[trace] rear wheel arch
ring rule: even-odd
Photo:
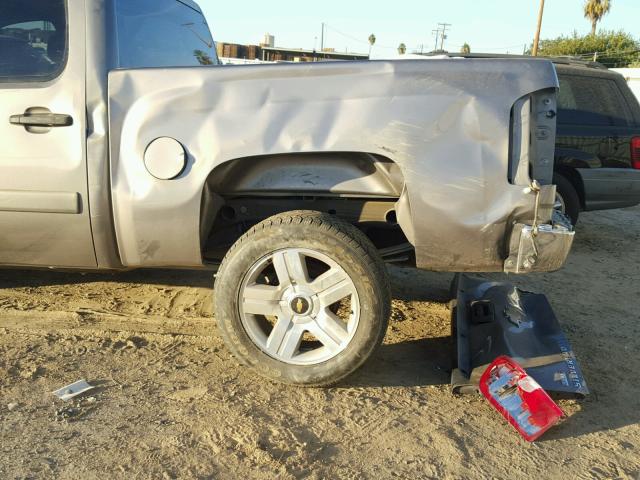
[[[209,175],[206,181],[206,187],[220,195],[246,193],[327,192],[338,194],[363,194],[380,196],[399,197],[404,185],[404,177],[398,164],[388,157],[364,152],[311,152],[307,153],[293,153],[248,157],[231,160],[217,166]]]
[[[560,175],[570,182],[577,194],[580,202],[580,208],[584,210],[585,208],[585,191],[584,184],[580,175],[576,169],[571,167],[566,166],[562,166],[556,169],[554,173],[557,175]]]
[[[553,181],[556,186],[557,191],[556,204],[556,208],[560,210],[570,218],[573,225],[577,224],[581,209],[579,193],[572,182],[563,175],[556,173],[554,175]]]
[[[342,205],[350,203],[353,211],[353,204],[373,203],[380,221],[385,221],[384,205],[388,205],[390,223],[399,223],[407,237],[411,238],[411,212],[407,201],[403,201],[407,196],[404,176],[399,165],[390,158],[365,152],[318,152],[314,153],[297,153],[239,158],[221,164],[211,171],[203,188],[200,219],[200,233],[203,252],[212,235],[218,235],[221,217],[244,222],[234,234],[239,234],[251,226],[239,212],[246,212],[245,201],[249,210],[255,210],[252,205],[263,209],[268,204],[278,204],[279,209],[255,219],[254,224],[282,211],[297,209],[313,209],[340,215]],[[226,238],[226,244],[232,239]],[[337,206],[334,210],[332,202]]]

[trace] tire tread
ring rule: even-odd
[[[385,265],[376,248],[365,234],[349,223],[335,216],[321,212],[306,210],[296,210],[275,215],[252,227],[239,238],[228,250],[219,269],[218,278],[223,278],[227,267],[238,251],[247,243],[273,229],[293,225],[303,225],[323,230],[330,236],[337,237],[351,248],[359,258],[366,262],[367,267],[373,272],[379,285],[378,291],[382,305],[384,309],[383,316],[384,320],[380,326],[380,331],[376,333],[376,344],[369,354],[363,357],[352,370],[340,376],[331,378],[321,382],[307,383],[300,385],[306,387],[320,387],[332,385],[340,381],[362,365],[370,355],[381,344],[387,329],[388,321],[390,315],[391,293],[390,285]],[[236,359],[240,361],[243,365],[254,366],[239,350],[240,346],[226,326],[224,321],[217,319],[220,333]],[[268,378],[274,379],[274,375],[268,375],[259,370],[257,372]]]

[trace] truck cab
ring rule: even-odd
[[[89,2],[78,0],[25,1],[7,0],[0,11],[0,119],[0,138],[4,139],[0,154],[0,227],[0,265],[51,266],[71,268],[117,268],[122,266],[117,254],[110,202],[107,141],[108,131],[106,77],[109,70],[120,68],[212,66],[218,63],[213,39],[201,10],[192,1],[160,0]]]

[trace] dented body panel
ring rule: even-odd
[[[243,166],[250,170],[253,158],[294,154],[363,152],[396,164],[404,181],[401,192],[391,179],[387,188],[375,181],[368,192],[345,189],[358,178],[322,178],[324,161],[295,167],[289,189],[283,180],[286,170],[272,176],[272,183],[259,184],[260,188],[280,193],[299,190],[301,180],[307,193],[327,191],[337,195],[364,193],[385,196],[399,194],[398,221],[415,248],[418,267],[436,270],[461,271],[501,271],[504,267],[508,237],[515,223],[532,224],[536,199],[524,186],[509,181],[512,109],[517,100],[538,93],[548,102],[537,109],[541,118],[555,109],[556,72],[550,62],[535,60],[440,60],[427,62],[367,62],[112,71],[109,75],[111,182],[115,223],[120,255],[124,266],[197,266],[202,264],[200,238],[202,196],[209,174],[229,162],[247,159]],[[178,178],[170,181],[157,180],[144,169],[144,151],[155,138],[167,136],[177,140],[188,150],[188,166]],[[548,204],[541,208],[543,224],[550,220],[553,186],[546,185]],[[549,180],[553,166],[532,162],[532,169],[544,172],[539,180]],[[553,149],[555,137],[552,130],[537,145]],[[237,184],[231,185],[219,185],[223,192]],[[277,159],[271,167],[277,171]]]

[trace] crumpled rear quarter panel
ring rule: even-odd
[[[429,269],[464,271],[502,270],[505,231],[514,219],[531,220],[535,197],[507,181],[510,111],[517,99],[534,91],[557,87],[556,71],[549,62],[537,60],[455,60],[358,62],[240,66],[112,71],[109,76],[111,143],[111,177],[116,230],[121,257],[125,266],[197,266],[202,264],[199,233],[201,200],[206,177],[218,165],[237,158],[298,152],[367,152],[387,157],[399,165],[406,181],[418,266]],[[166,182],[153,178],[146,170],[142,159],[149,142],[163,136],[177,138],[189,152],[189,165],[180,177]]]

